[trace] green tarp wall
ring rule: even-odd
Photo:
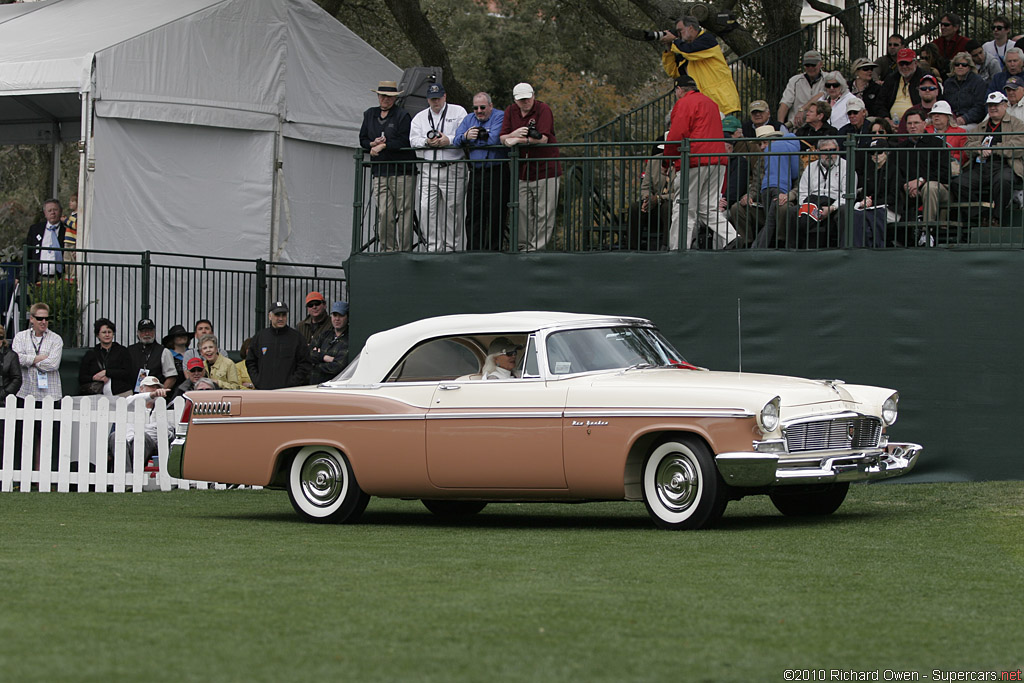
[[[372,333],[424,317],[455,313],[518,310],[551,310],[639,316],[652,319],[689,361],[715,370],[739,370],[742,335],[742,370],[841,380],[897,388],[901,396],[899,421],[890,431],[893,439],[920,442],[925,448],[917,470],[900,481],[938,481],[1024,479],[1021,440],[1022,348],[1024,252],[923,249],[882,251],[625,253],[552,254],[354,255],[348,264],[353,351]]]

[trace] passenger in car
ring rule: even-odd
[[[519,376],[516,370],[518,352],[522,349],[522,345],[516,344],[505,336],[495,338],[490,344],[482,373],[485,380],[518,378]]]

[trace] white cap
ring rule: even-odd
[[[954,115],[948,102],[943,100],[938,100],[932,107],[929,114],[944,114],[951,117]]]
[[[989,93],[986,100],[986,105],[991,105],[1009,101],[1004,93],[1000,91],[994,91],[996,92]]]
[[[513,99],[518,100],[530,98],[534,97],[534,91],[532,87],[529,83],[522,82],[516,85],[513,89]]]
[[[162,384],[159,378],[153,375],[148,375],[141,381],[140,386],[158,386]]]

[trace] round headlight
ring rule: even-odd
[[[896,421],[898,413],[898,402],[899,398],[898,394],[893,394],[892,396],[885,400],[882,406],[881,416],[886,426],[890,426]]]
[[[780,397],[775,397],[764,406],[759,415],[760,426],[763,432],[768,433],[773,432],[778,428],[780,419]]]

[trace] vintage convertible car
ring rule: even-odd
[[[889,441],[886,431],[896,420],[898,396],[893,390],[841,382],[733,372],[712,372],[689,364],[649,321],[638,318],[546,312],[511,312],[429,318],[373,335],[343,373],[324,385],[273,391],[209,391],[189,393],[168,464],[175,477],[287,489],[296,512],[312,521],[354,521],[372,496],[420,499],[432,513],[454,516],[472,514],[497,501],[554,501],[643,500],[657,526],[693,530],[715,524],[731,499],[763,493],[786,515],[831,514],[843,503],[850,482],[894,477],[913,469],[922,447]],[[498,363],[515,368],[511,373],[494,371]],[[502,373],[506,379],[484,379]]]

